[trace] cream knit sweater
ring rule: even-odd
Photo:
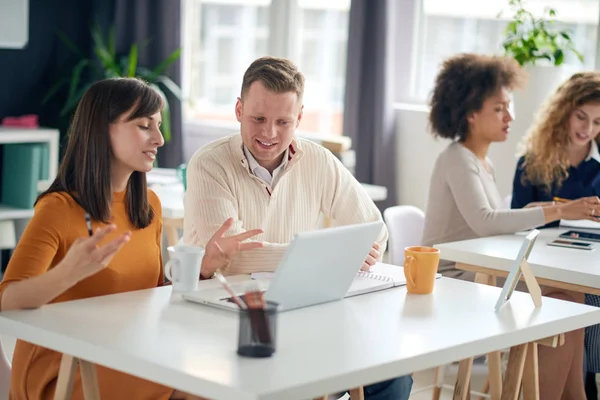
[[[192,156],[187,168],[187,190],[185,196],[184,243],[204,247],[213,234],[227,218],[232,217],[236,220],[229,234],[237,234],[249,229],[262,228],[264,233],[254,238],[265,243],[263,248],[243,252],[234,258],[226,274],[234,274],[275,270],[294,234],[300,232],[318,229],[321,214],[330,217],[336,226],[381,220],[381,214],[361,185],[343,165],[326,149],[311,141],[295,138],[290,146],[289,159],[274,189],[251,173],[247,159],[244,155],[241,134],[236,134],[211,143],[201,148]],[[384,228],[378,239],[383,254],[388,236],[387,229]]]

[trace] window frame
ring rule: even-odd
[[[423,0],[404,0],[397,3],[394,10],[396,18],[395,30],[394,57],[396,74],[395,75],[395,86],[394,101],[398,106],[409,105],[426,105],[428,100],[413,95],[416,91],[416,86],[422,63],[422,54],[417,50],[423,40],[425,19]],[[599,6],[597,35],[596,40],[595,70],[600,70],[600,8]]]
[[[301,3],[307,0],[271,0],[269,8],[269,36],[267,42],[267,52],[274,56],[288,58],[294,60],[299,60],[301,47],[300,27],[302,26],[301,12]],[[206,119],[188,118],[183,117],[184,130],[192,135],[207,132],[214,136],[221,132],[225,135],[239,131],[239,123],[234,121],[226,121]],[[189,97],[189,83],[192,78],[188,73],[192,68],[192,59],[188,56],[194,46],[194,40],[183,40],[182,65],[182,77],[185,97]],[[190,26],[193,20],[193,12],[185,12],[190,9],[197,0],[182,0],[184,3],[182,9],[182,39],[187,34],[185,26]],[[301,124],[297,132],[320,135],[320,132],[304,131]],[[232,104],[231,112],[233,115],[234,109]]]

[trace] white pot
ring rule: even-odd
[[[555,91],[557,87],[571,75],[572,71],[564,67],[544,66],[526,66],[525,69],[528,75],[528,80],[524,89],[514,91],[514,98],[516,118],[526,120],[532,121],[532,118],[539,110],[544,101]]]
[[[523,137],[531,126],[536,114],[547,97],[552,94],[559,85],[571,75],[573,71],[562,67],[542,66],[528,66],[524,68],[530,77],[523,89],[513,91],[514,101],[513,107],[515,119],[511,125],[511,130],[506,142],[498,146],[490,146],[490,157],[495,160],[503,160],[502,168],[496,168],[497,184],[503,196],[511,193],[519,146]]]

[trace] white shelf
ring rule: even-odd
[[[40,180],[37,185],[38,193],[45,191],[53,181],[56,176],[59,164],[58,160],[59,150],[59,131],[55,129],[43,128],[34,128],[4,127],[0,125],[0,144],[17,143],[49,143],[49,164],[48,168],[49,180]],[[0,204],[0,220],[23,219],[30,219],[33,215],[33,209],[21,209]]]
[[[32,217],[34,212],[33,209],[25,209],[17,208],[0,204],[0,220],[28,219]]]

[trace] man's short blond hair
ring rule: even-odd
[[[241,97],[243,100],[253,82],[259,81],[264,85],[267,90],[277,93],[295,92],[301,101],[303,97],[305,79],[303,74],[299,71],[296,65],[288,59],[276,57],[267,56],[256,59],[248,68],[244,74],[241,91]]]

